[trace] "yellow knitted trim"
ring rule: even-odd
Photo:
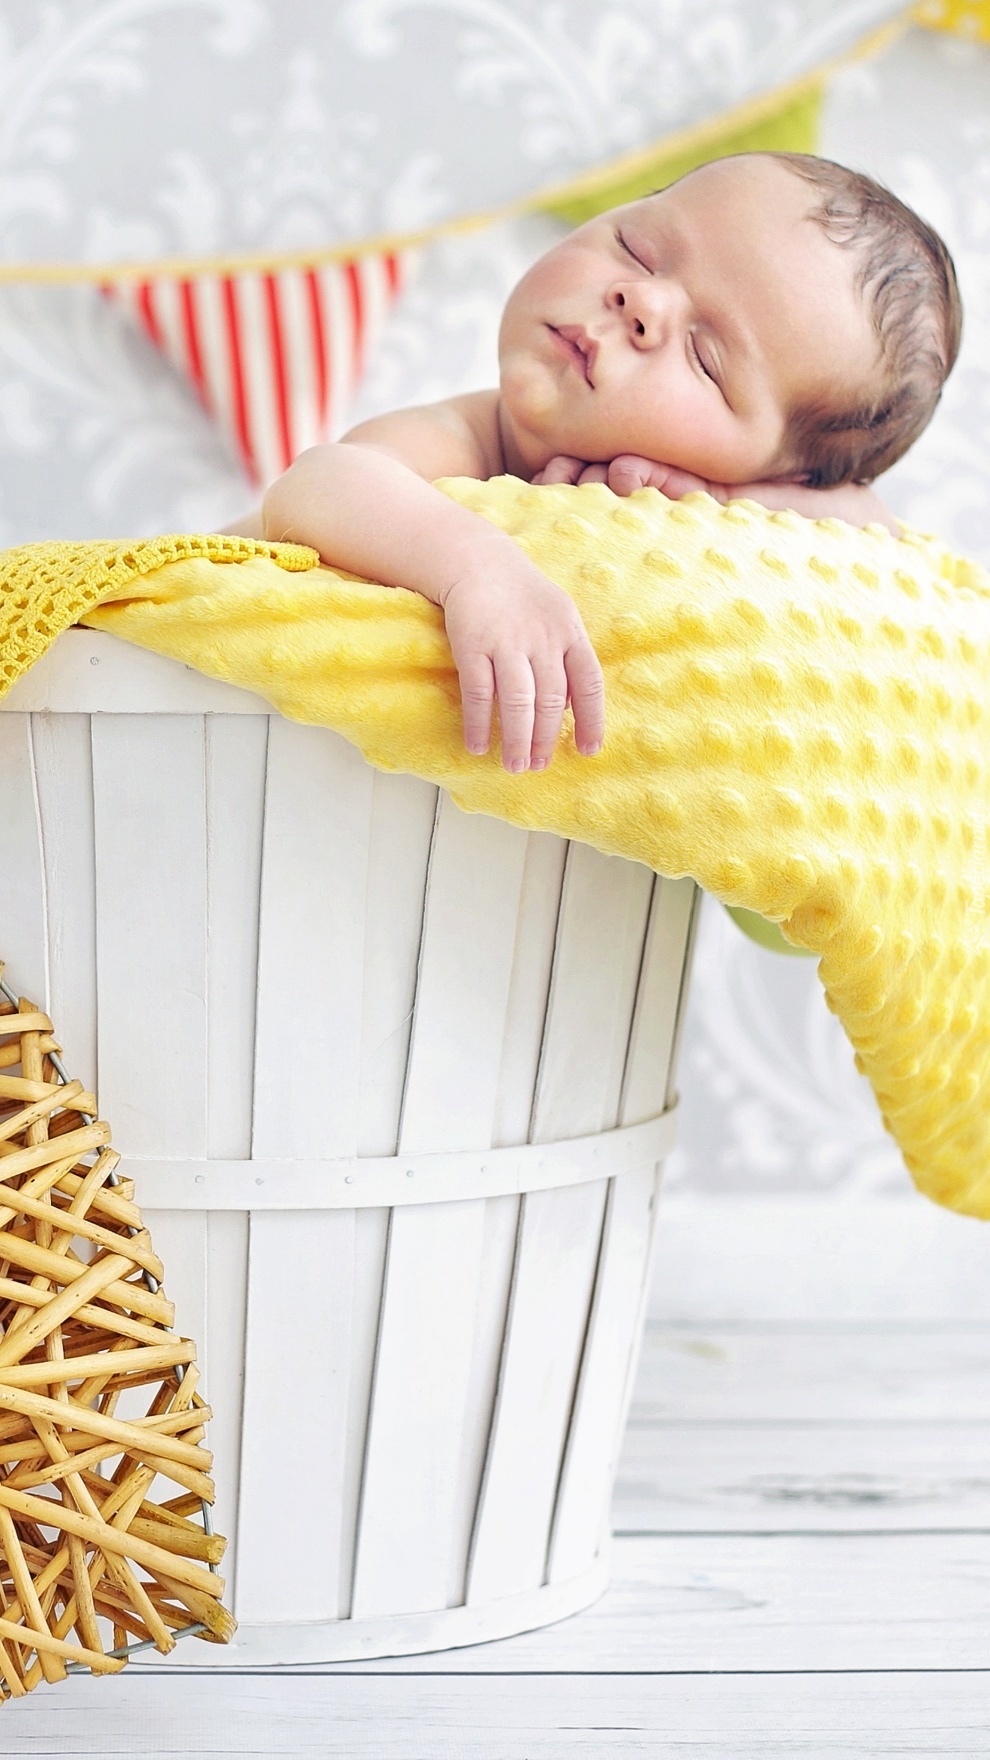
[[[23,673],[40,658],[57,636],[106,598],[125,599],[127,582],[179,559],[201,557],[218,563],[239,562],[254,556],[268,557],[285,570],[300,571],[317,565],[317,553],[302,546],[261,543],[239,537],[219,535],[178,535],[132,540],[29,544],[0,553],[0,697],[4,696]]]

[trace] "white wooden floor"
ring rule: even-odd
[[[595,1609],[532,1636],[435,1656],[252,1676],[137,1672],[100,1683],[80,1676],[3,1708],[0,1751],[6,1757],[154,1756],[153,1760],[284,1755],[310,1760],[625,1760],[628,1755],[705,1760],[869,1760],[990,1755],[990,1325],[790,1324],[649,1331],[616,1497],[613,1586]]]

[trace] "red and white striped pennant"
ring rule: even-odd
[[[105,283],[102,291],[117,302],[194,388],[205,408],[216,419],[255,482],[264,487],[276,478],[300,451],[339,432],[387,313],[407,279],[412,253],[367,254],[351,261],[231,275],[208,273],[187,278],[165,277]]]

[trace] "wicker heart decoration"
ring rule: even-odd
[[[225,1583],[215,1571],[226,1542],[210,1531],[211,1456],[202,1443],[209,1410],[197,1391],[196,1345],[170,1331],[174,1310],[159,1286],[163,1271],[133,1200],[132,1181],[118,1177],[108,1124],[96,1120],[96,1099],[65,1077],[49,1018],[0,979],[0,1692],[5,1700],[80,1667],[103,1673],[121,1670],[131,1650],[152,1644],[164,1654],[186,1631],[222,1643],[234,1632],[233,1617],[219,1604]]]

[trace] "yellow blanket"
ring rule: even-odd
[[[819,973],[918,1186],[935,1200],[976,1216],[990,1217],[990,962],[986,846],[990,798],[990,581],[928,539],[768,513],[746,502],[721,508],[702,495],[672,504],[650,489],[620,501],[602,487],[535,489],[511,479],[445,484],[446,491],[502,526],[577,599],[606,672],[609,729],[601,756],[582,760],[566,741],[547,773],[509,777],[494,756],[470,758],[462,745],[457,684],[438,612],[421,598],[306,567],[313,555],[221,539],[188,541],[195,552],[159,567],[139,549],[92,598],[109,600],[84,621],[261,693],[290,718],[336,727],[381,768],[411,771],[441,783],[463,807],[584,840],[672,875],[691,874],[719,898],[779,922],[788,939],[821,955]]]

